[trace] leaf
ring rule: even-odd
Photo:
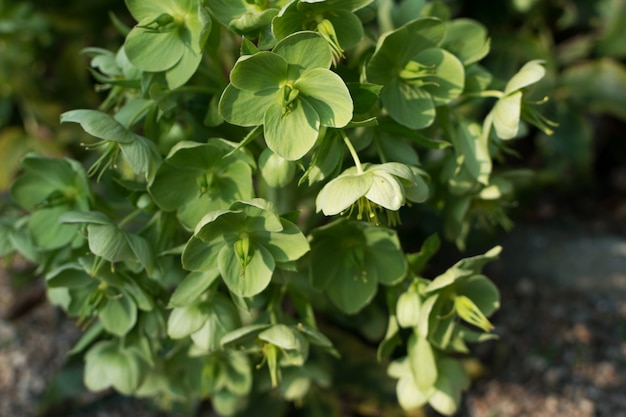
[[[445,358],[439,364],[439,370],[440,376],[435,385],[435,389],[429,397],[429,404],[437,411],[442,414],[450,416],[456,413],[461,398],[461,394],[463,390],[468,388],[469,384],[469,379],[461,364],[455,359],[449,359]]]
[[[445,33],[445,25],[437,18],[421,18],[412,21],[393,31],[382,35],[379,39],[374,54],[366,66],[367,81],[377,84],[386,85],[398,76],[400,70],[422,50],[436,46],[443,40]]]
[[[326,290],[329,297],[338,308],[347,314],[354,314],[358,312],[371,302],[377,291],[378,286],[375,277],[369,277],[372,272],[370,265],[353,261],[349,263],[344,263],[344,268],[330,282]],[[354,259],[354,255],[349,252],[343,254],[350,259]],[[336,253],[332,257],[336,257],[340,254]]]
[[[463,64],[452,54],[440,48],[430,48],[422,51],[415,56],[414,60],[425,66],[435,73],[422,79],[426,83],[423,87],[431,96],[436,106],[446,104],[459,96],[464,89],[465,79],[465,74]]]
[[[472,300],[472,301],[485,316],[489,316],[497,310],[500,306],[500,295],[497,286],[484,275],[475,275],[460,283],[457,289],[457,293],[465,296]]]
[[[38,210],[33,213],[28,220],[28,226],[34,242],[41,250],[51,250],[60,248],[68,245],[78,236],[79,226],[75,225],[69,225],[61,223],[59,219],[70,207],[62,205],[59,206],[44,208]]]
[[[435,116],[435,106],[429,93],[423,89],[409,84],[398,78],[392,78],[383,88],[381,92],[381,99],[383,104],[393,119],[404,126],[414,129],[422,129],[429,126],[433,123]]]
[[[259,158],[259,167],[263,178],[269,186],[278,188],[283,187],[290,183],[294,176],[296,167],[294,163],[285,159],[274,153],[269,149],[265,149],[261,154]]]
[[[332,57],[330,48],[325,40],[317,33],[310,31],[301,31],[288,36],[277,43],[272,52],[284,58],[290,64],[289,73],[289,77],[294,80],[300,77],[303,71],[315,68],[322,68],[327,69],[331,66]]]
[[[484,25],[471,19],[458,18],[450,21],[446,23],[447,29],[445,38],[442,47],[446,49],[458,57],[466,67],[480,60],[488,54],[490,47],[490,40],[487,36],[487,30]]]
[[[354,105],[354,114],[364,114],[369,112],[377,102],[379,98],[382,85],[367,83],[348,82],[346,85],[347,86]]]
[[[249,342],[250,340],[255,339],[260,332],[270,327],[270,324],[265,324],[257,323],[259,324],[254,324],[243,326],[237,329],[233,330],[222,336],[221,341],[221,345],[225,348],[232,347],[238,344],[243,344]]]
[[[215,281],[219,275],[217,268],[206,271],[196,271],[189,273],[179,285],[175,289],[170,298],[168,306],[172,307],[183,307],[193,302],[207,290]]]
[[[113,298],[108,300],[104,306],[99,312],[98,315],[104,327],[108,332],[120,337],[124,336],[133,328],[137,321],[137,306],[128,295],[121,293],[119,298]]]
[[[223,92],[219,102],[219,114],[229,123],[241,126],[255,126],[262,125],[264,121],[264,116],[269,107],[273,105],[277,102],[277,98],[278,89],[268,89],[254,92],[238,89],[230,83]]]
[[[237,88],[242,90],[255,91],[260,91],[268,89],[278,89],[280,83],[284,81],[287,77],[288,65],[284,58],[274,53],[262,51],[254,55],[241,57],[235,64],[231,72],[230,77],[231,84]]]
[[[126,38],[124,45],[125,50],[128,58],[132,64],[143,71],[152,72],[159,72],[168,70],[181,60],[185,49],[185,46],[180,37],[177,30],[162,32],[157,32],[139,27],[135,27],[130,32]]]
[[[322,68],[316,68],[311,70],[305,71],[295,83],[294,88],[298,89],[304,98],[315,110],[319,116],[321,126],[338,127],[343,127],[352,119],[353,105],[351,97],[348,89],[341,77],[329,70]]]
[[[132,394],[138,387],[143,377],[143,370],[139,359],[137,355],[129,351],[120,349],[114,341],[101,341],[92,347],[87,353],[85,357],[85,367],[84,380],[86,387],[93,391],[100,391],[111,386],[123,394],[128,395]]]
[[[279,232],[258,232],[254,233],[254,238],[267,249],[268,249],[275,261],[283,263],[297,260],[310,250],[309,243],[297,225],[281,218],[281,222],[283,229]]]
[[[381,227],[373,226],[364,227],[366,245],[365,258],[367,263],[371,264],[371,269],[375,272],[377,281],[385,285],[394,285],[401,281],[405,276],[407,272],[407,263],[398,238],[395,231]]]
[[[201,302],[199,302],[180,307],[174,308],[170,314],[167,323],[167,335],[173,339],[181,339],[190,335],[200,329],[208,318],[209,313],[207,305]]]
[[[73,288],[77,288],[86,286],[95,282],[95,280],[88,275],[80,265],[68,263],[52,270],[46,276],[46,283],[47,287],[52,288],[66,287]]]
[[[238,313],[232,302],[225,297],[217,294],[211,301],[208,310],[208,315],[202,327],[191,335],[194,344],[204,351],[209,352],[214,352],[220,349],[220,341],[222,337],[230,331],[241,326]]]
[[[270,283],[273,271],[275,267],[275,262],[270,252],[264,247],[260,245],[251,245],[249,251],[249,259],[247,264],[244,266],[231,245],[224,245],[220,251],[218,257],[218,267],[223,279],[230,291],[239,296],[244,297],[251,297],[263,291]]]
[[[267,109],[263,120],[265,139],[268,146],[274,153],[288,160],[297,160],[303,157],[314,145],[317,139],[320,126],[320,121],[319,116],[313,107],[306,101],[302,99],[296,99],[292,104],[292,108],[285,113],[281,103],[276,102]]]
[[[129,144],[135,141],[135,135],[127,129],[120,123],[111,116],[105,113],[95,110],[82,109],[80,110],[72,110],[61,114],[61,123],[70,122],[79,123],[85,132],[100,139],[121,143]]]
[[[258,336],[259,339],[272,344],[281,348],[289,350],[298,349],[301,347],[301,341],[298,337],[298,334],[291,328],[283,324],[275,324],[259,333]]]

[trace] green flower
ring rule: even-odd
[[[367,81],[383,85],[381,93],[382,104],[392,118],[402,125],[415,129],[422,129],[432,124],[435,118],[436,106],[446,104],[460,95],[464,88],[465,74],[462,62],[454,55],[438,46],[443,42],[446,28],[445,24],[436,18],[420,18],[380,37],[375,51],[366,68]]]
[[[297,160],[306,154],[315,144],[321,126],[334,127],[344,127],[352,118],[353,104],[348,90],[341,77],[328,69],[331,64],[331,52],[325,40],[319,35],[313,32],[299,32],[280,41],[271,52],[263,51],[250,56],[242,56],[235,65],[230,75],[231,81],[224,91],[219,104],[219,111],[227,122],[242,126],[256,126],[263,125],[265,140],[269,148],[278,155],[288,160]]]
[[[138,23],[129,33],[124,45],[127,56],[132,64],[143,71],[150,72],[164,72],[168,85],[172,89],[179,87],[188,81],[195,72],[201,61],[203,48],[211,28],[211,20],[201,1],[197,0],[168,0],[156,2],[152,0],[126,0],[127,7]]]
[[[277,17],[272,20],[272,31],[277,39],[282,39],[293,33],[304,30],[309,30],[317,32],[328,42],[331,47],[333,55],[333,63],[344,57],[344,50],[356,46],[363,36],[363,29],[361,21],[353,12],[368,5],[373,0],[332,0],[320,1],[300,0],[292,2],[280,11]]]
[[[170,211],[177,210],[178,218],[186,229],[192,230],[206,213],[219,209],[227,209],[232,201],[249,199],[253,197],[252,172],[255,166],[254,159],[242,150],[234,151],[234,145],[222,139],[209,139],[208,143],[202,143],[183,141],[174,146],[163,163],[159,168],[153,181],[148,188],[155,202],[161,209]]]
[[[382,208],[396,212],[408,200],[414,202],[423,202],[428,196],[428,187],[421,177],[417,168],[394,162],[380,164],[364,164],[360,171],[358,167],[351,167],[325,185],[318,195],[316,200],[317,212],[322,211],[325,215],[329,216],[341,213],[356,203],[358,208],[357,219],[362,219],[364,215],[368,221],[379,224],[377,211]]]
[[[522,100],[524,89],[542,79],[545,74],[544,61],[540,60],[534,60],[525,64],[510,80],[507,84],[502,95],[498,100],[491,111],[485,119],[485,130],[488,134],[490,124],[493,124],[497,136],[502,139],[512,139],[518,134],[520,118],[527,115],[526,119],[531,123],[537,125],[544,130],[551,131],[547,125],[553,125],[553,123],[543,118],[526,105]],[[528,114],[523,114],[525,109]]]
[[[272,20],[279,12],[280,8],[289,3],[289,0],[212,0],[207,2],[207,6],[215,18],[226,27],[240,34],[253,39],[259,37],[259,46],[261,47],[270,43],[274,38],[271,36],[270,27]]]
[[[31,212],[28,221],[28,229],[36,246],[44,250],[58,249],[68,245],[77,239],[79,226],[63,224],[58,220],[65,213],[72,210],[88,210],[92,199],[85,172],[79,163],[69,159],[54,159],[46,158],[32,154],[25,157],[22,161],[23,172],[12,185],[11,192],[13,199],[22,207]]]
[[[288,266],[309,251],[309,244],[297,226],[289,221],[279,217],[274,206],[262,199],[254,199],[250,201],[239,201],[232,204],[228,210],[218,210],[208,213],[196,227],[194,234],[188,242],[183,252],[182,258],[185,269],[195,271],[208,271],[217,269],[231,292],[238,296],[249,297],[260,293],[269,285],[274,269],[278,266]]]

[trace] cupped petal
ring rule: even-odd
[[[294,69],[290,75],[297,79],[301,72],[308,69],[319,68],[329,69],[332,61],[332,56],[330,48],[326,41],[320,35],[315,32],[309,31],[301,31],[288,36],[280,41],[274,48],[273,52],[284,58],[290,65]]]
[[[372,185],[374,179],[373,175],[367,174],[357,174],[353,175],[342,175],[332,180],[321,190],[316,199],[317,212],[322,211],[325,215],[329,216],[338,214],[345,210],[366,194]]]
[[[257,126],[263,124],[265,114],[267,109],[278,102],[278,88],[252,92],[245,90],[241,90],[229,83],[223,92],[219,102],[219,114],[229,123],[246,127]]]
[[[242,90],[256,91],[274,88],[278,88],[280,83],[287,78],[288,65],[286,60],[282,57],[276,54],[266,51],[262,51],[250,56],[245,56],[239,59],[231,71],[230,78],[232,85]]]
[[[304,72],[299,79],[295,82],[294,87],[299,90],[300,94],[304,95],[304,99],[314,108],[320,117],[320,122],[322,126],[337,127],[342,127],[348,124],[352,118],[353,108],[353,103],[348,89],[341,77],[329,70],[321,68],[316,68],[311,70]]]
[[[319,131],[320,123],[319,115],[309,103],[300,99],[298,99],[290,104],[291,108],[284,110],[282,104],[278,102],[272,104],[265,113],[263,122],[265,139],[268,146],[273,152],[288,160],[297,160],[303,157],[314,145],[317,139]]]
[[[398,179],[391,175],[384,172],[377,172],[372,175],[373,178],[371,186],[365,197],[371,201],[389,210],[398,210],[404,203],[405,197],[404,190]]]

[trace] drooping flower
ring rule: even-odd
[[[385,209],[395,212],[408,200],[414,202],[423,202],[428,196],[428,187],[417,168],[394,162],[380,164],[363,164],[360,172],[358,167],[351,167],[325,185],[318,195],[316,200],[317,212],[322,211],[325,215],[330,216],[344,212],[350,208],[350,215],[352,211],[351,207],[356,203],[357,209],[357,219],[365,219],[376,224],[380,223],[377,212]],[[393,216],[388,214],[388,220],[396,220]]]

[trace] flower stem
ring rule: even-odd
[[[341,131],[341,135],[355,163],[358,175],[363,173],[361,162],[355,149],[347,135],[344,131]]]

